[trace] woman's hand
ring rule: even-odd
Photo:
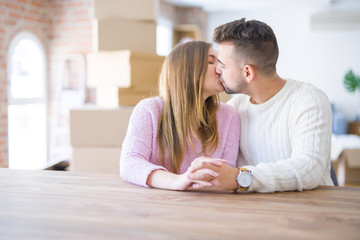
[[[210,187],[214,184],[208,181],[198,180],[192,180],[188,177],[190,173],[190,167],[185,173],[181,174],[176,174],[162,170],[156,170],[151,173],[148,178],[147,183],[149,186],[157,188],[176,190],[186,190],[194,185],[200,185],[204,187]],[[208,169],[201,169],[197,171],[197,174],[201,174],[203,176],[208,176],[208,179],[215,179],[218,177],[218,173],[215,172]]]
[[[201,183],[207,185],[205,186],[209,186],[209,184],[205,182],[199,181],[193,181],[188,178],[189,171],[186,172],[182,174],[176,174],[162,170],[154,170],[149,176],[147,181],[147,185],[152,187],[165,189],[176,190],[186,190],[190,187],[195,183]]]
[[[174,191],[175,190],[186,190],[193,185],[193,181],[189,180],[187,177],[188,172],[185,172],[187,173],[176,175],[175,175],[173,180],[172,182]]]
[[[177,175],[176,176],[173,182],[174,184],[174,189],[177,190],[185,190],[194,185],[200,185],[206,187],[210,187],[213,185],[210,181],[196,180],[190,180],[189,176],[191,168],[190,166],[189,169],[185,173]],[[199,174],[201,174],[208,177],[208,179],[214,179],[218,177],[219,176],[216,172],[209,169],[201,169],[196,172]]]
[[[206,189],[210,186],[204,183],[211,183],[211,189],[228,191],[238,189],[238,184],[235,177],[239,174],[239,169],[232,167],[229,165],[225,164],[225,160],[219,159],[214,159],[208,158],[202,157],[204,158],[199,158],[193,161],[190,168],[188,170],[188,179],[194,182],[193,187],[195,189]],[[217,177],[214,177],[216,173]]]

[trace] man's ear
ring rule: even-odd
[[[249,83],[254,79],[255,75],[255,69],[250,65],[245,65],[243,68],[243,77],[245,81]]]

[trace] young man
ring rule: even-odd
[[[233,190],[266,192],[285,191],[313,189],[320,185],[334,185],[330,175],[331,162],[330,158],[331,136],[331,108],[327,96],[320,90],[310,84],[289,79],[283,79],[276,73],[276,65],[279,51],[276,38],[272,30],[267,24],[254,20],[248,21],[241,19],[220,26],[215,29],[213,36],[214,41],[219,44],[219,48],[217,72],[227,93],[241,93],[227,103],[239,112],[241,120],[240,128],[241,130],[240,147],[238,163],[239,168],[234,168],[222,163],[219,159],[200,158],[193,161],[188,179],[200,181],[192,186],[196,188],[205,188],[211,183],[213,188],[224,190]],[[215,171],[219,175],[216,179],[205,173],[209,171]],[[207,184],[200,183],[207,180]]]

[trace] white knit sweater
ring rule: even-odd
[[[241,124],[240,152],[237,166],[243,166],[253,172],[253,182],[249,191],[267,192],[296,190],[300,191],[315,188],[319,185],[333,185],[330,175],[330,157],[332,120],[330,103],[326,95],[319,89],[310,84],[292,80],[287,80],[283,88],[274,96],[263,104],[251,104],[249,96],[241,94],[231,99],[228,103],[240,112]]]

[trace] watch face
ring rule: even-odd
[[[241,172],[238,177],[238,184],[242,187],[249,187],[251,185],[252,181],[252,177],[250,173],[248,172]]]

